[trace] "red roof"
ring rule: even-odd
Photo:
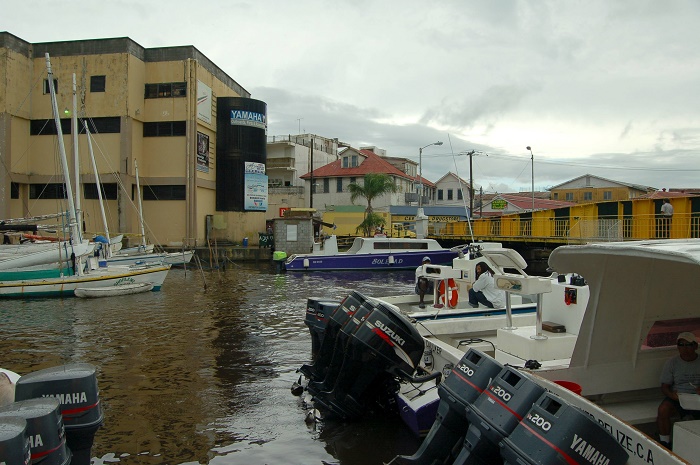
[[[381,157],[368,150],[358,150],[350,148],[349,150],[356,152],[364,158],[357,167],[342,168],[342,157],[335,161],[319,168],[315,170],[311,173],[307,173],[301,176],[302,179],[309,179],[313,173],[313,178],[334,177],[362,177],[366,174],[373,173],[380,173],[411,180],[413,180],[413,178],[392,165]],[[434,185],[426,180],[424,180],[424,184],[429,185]]]

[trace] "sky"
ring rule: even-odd
[[[544,190],[585,174],[662,189],[700,187],[700,26],[700,0],[531,0],[444,0],[432,2],[411,0],[269,0],[131,1],[89,2],[69,0],[6,0],[0,20],[0,29],[32,43],[127,36],[145,48],[193,45],[257,99],[267,102],[268,136],[307,133],[340,140],[354,147],[377,146],[391,156],[420,160],[423,177],[435,182],[450,170],[488,193]]]

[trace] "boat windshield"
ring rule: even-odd
[[[694,333],[700,339],[700,318],[682,318],[684,319],[660,320],[654,322],[641,346],[641,350],[647,350],[659,348],[676,347],[677,338],[678,334],[682,332],[689,331]]]

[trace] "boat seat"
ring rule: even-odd
[[[603,405],[602,407],[617,417],[632,425],[648,423],[656,421],[658,407],[662,399],[651,399],[646,401],[636,402],[623,402]]]

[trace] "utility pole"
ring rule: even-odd
[[[313,150],[314,142],[313,138],[311,138],[311,142],[310,163],[310,174],[311,172],[310,179],[311,184],[310,189],[310,201],[309,208],[313,208],[313,196],[315,187],[314,182],[313,171],[314,159]]]
[[[469,157],[470,182],[469,183],[469,198],[470,206],[469,213],[470,217],[473,217],[474,198],[473,179],[473,166],[472,162],[473,160],[473,156],[475,152],[474,150],[467,153]]]

